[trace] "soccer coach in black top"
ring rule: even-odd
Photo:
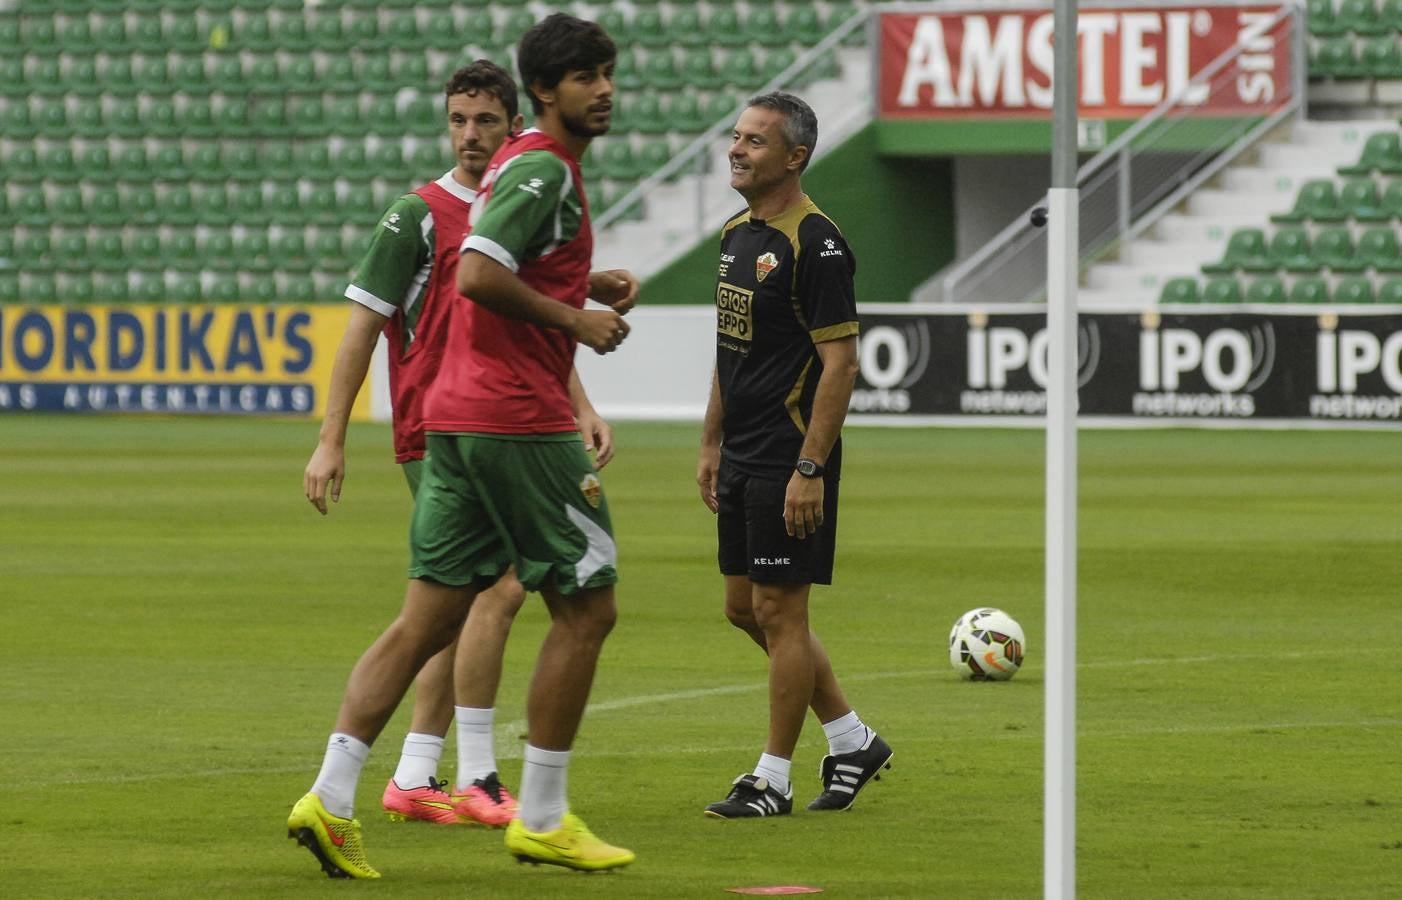
[[[892,758],[889,746],[860,720],[841,692],[824,648],[808,626],[808,601],[811,584],[830,584],[834,556],[841,454],[839,437],[858,369],[853,255],[837,226],[803,193],[800,179],[817,141],[817,119],[807,104],[791,94],[775,92],[753,98],[737,120],[729,153],[731,184],[745,199],[749,208],[724,225],[718,269],[716,370],[704,424],[697,475],[702,501],[718,518],[719,566],[724,577],[726,616],[769,654],[769,732],[756,769],[735,779],[728,797],[706,807],[708,816],[731,818],[787,814],[793,807],[789,765],[809,706],[827,733],[830,752],[821,765],[822,789],[809,810],[848,809],[860,789]]]

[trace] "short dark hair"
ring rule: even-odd
[[[506,110],[508,123],[516,117],[519,111],[519,101],[516,83],[505,69],[486,59],[479,59],[453,72],[445,86],[445,111],[449,97],[458,94],[467,94],[474,97],[479,91],[484,91],[500,100]]]
[[[818,131],[816,115],[810,106],[798,96],[782,91],[774,91],[751,98],[746,106],[769,109],[780,113],[783,117],[781,132],[790,149],[800,146],[807,147],[808,154],[800,168],[800,173],[808,164],[816,148]]]
[[[554,13],[533,26],[521,39],[517,50],[518,69],[533,110],[538,116],[545,108],[530,88],[537,83],[548,89],[558,85],[567,72],[589,70],[615,60],[617,55],[616,44],[597,23],[580,19],[565,13]]]

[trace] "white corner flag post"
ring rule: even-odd
[[[1044,897],[1048,900],[1071,900],[1075,895],[1076,822],[1076,699],[1075,676],[1077,521],[1077,407],[1078,335],[1076,305],[1079,260],[1077,167],[1078,129],[1077,0],[1054,0],[1054,42],[1052,179],[1048,199],[1047,283],[1048,359],[1046,434],[1046,537],[1045,541],[1046,663],[1044,773]]]

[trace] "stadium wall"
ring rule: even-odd
[[[933,272],[952,261],[955,247],[955,220],[952,161],[945,159],[921,158],[884,158],[877,156],[877,132],[875,122],[816,160],[804,177],[804,187],[821,209],[838,223],[857,257],[859,299],[866,302],[901,302],[908,298],[912,290]],[[645,305],[705,303],[715,290],[716,257],[719,238],[718,233],[700,243],[680,259],[644,283],[641,296]],[[734,206],[736,213],[744,209],[744,200],[736,194]]]

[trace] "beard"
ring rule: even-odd
[[[567,115],[562,112],[560,116],[561,125],[572,135],[584,138],[592,138],[600,136],[608,132],[611,122],[598,126],[590,125],[586,116],[577,116]]]

